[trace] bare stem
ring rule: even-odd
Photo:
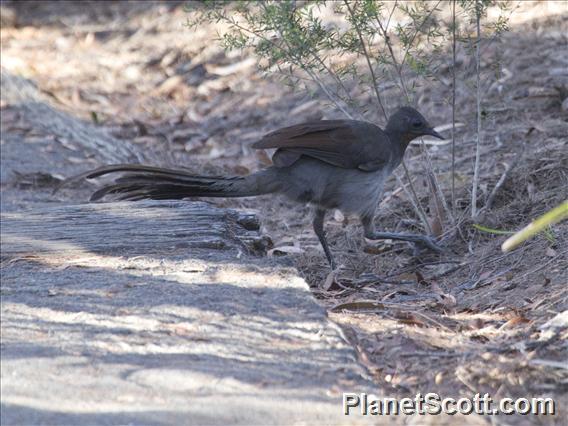
[[[402,66],[398,64],[389,36],[388,36],[386,28],[383,26],[379,16],[375,13],[375,18],[378,24],[381,33],[384,39],[390,54],[393,64],[401,85],[401,89],[402,89],[405,96],[407,102],[410,103],[410,99],[402,74]]]
[[[371,76],[373,82],[373,86],[377,100],[382,111],[386,121],[388,121],[388,116],[382,101],[378,88],[377,80],[364,40],[356,18],[348,0],[344,0],[344,3],[346,6],[352,19],[354,27],[356,31],[364,53]]]
[[[407,167],[403,159],[402,164],[405,176],[409,183],[410,193],[406,193],[409,199],[414,208],[423,224],[424,228],[429,235],[433,234],[432,233],[432,229],[429,222],[426,214],[421,204],[412,182],[412,181]],[[406,192],[406,188],[405,187],[400,180],[400,179],[397,175],[396,177],[400,184]]]
[[[456,118],[455,120],[456,112],[456,0],[452,0],[452,137],[451,155],[452,159],[451,170],[451,200],[453,217],[455,217],[456,202],[455,195],[455,140]]]
[[[395,0],[393,7],[390,12],[385,27],[385,31],[388,31],[388,28],[390,24],[391,19],[394,13],[397,8],[398,2],[398,0]]]
[[[451,210],[448,206],[444,195],[440,187],[440,185],[436,175],[434,172],[434,168],[432,164],[430,156],[422,139],[421,141],[421,148],[423,157],[425,161],[425,168],[427,172],[432,188],[432,196],[438,199],[438,204],[441,204],[446,215],[450,220],[451,224],[454,225],[455,223],[455,218]]]
[[[482,8],[481,0],[477,0],[476,7],[476,80],[477,122],[477,136],[473,183],[472,189],[471,210],[471,215],[474,219],[477,215],[477,192],[479,181],[479,175],[481,143],[481,99],[480,76],[480,55],[481,33],[480,25]]]
[[[410,97],[402,73],[402,64],[398,63],[393,47],[387,32],[387,27],[383,25],[379,16],[375,13],[375,18],[379,27],[380,32],[384,39],[390,55],[394,68],[399,79],[401,88],[406,99],[406,103],[410,103]],[[409,183],[410,192],[409,197],[416,212],[420,218],[426,231],[431,235],[432,229],[425,212],[422,207],[405,163],[403,162],[405,176]],[[422,142],[422,154],[426,161],[425,161],[427,172],[433,182],[431,186],[432,197],[437,198],[440,202],[440,196],[441,192],[431,164],[431,162],[424,144]],[[445,201],[442,194],[441,202],[445,206]],[[391,17],[393,12],[391,10]]]

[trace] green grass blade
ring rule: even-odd
[[[559,222],[568,218],[568,199],[558,206],[551,210],[532,222],[527,226],[505,241],[502,245],[502,251],[507,252],[513,249],[523,242],[532,237],[543,230],[548,226]]]

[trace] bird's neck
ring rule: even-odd
[[[394,149],[396,149],[400,156],[402,158],[409,144],[414,138],[415,136],[410,134],[406,132],[402,132],[395,129],[390,128],[387,126],[386,130],[385,130]]]

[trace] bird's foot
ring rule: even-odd
[[[440,246],[437,243],[434,239],[426,236],[421,236],[420,238],[415,241],[413,241],[415,248],[421,251],[424,249],[428,249],[437,253],[443,253],[444,249]]]

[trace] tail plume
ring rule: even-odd
[[[188,197],[242,197],[260,195],[266,193],[273,192],[275,188],[269,175],[264,171],[242,177],[197,176],[183,170],[169,169],[141,165],[125,164],[120,164],[101,167],[70,179],[66,183],[78,181],[84,179],[93,179],[107,174],[122,173],[114,182],[96,191],[91,197],[92,202],[111,194],[117,200],[131,200],[152,199],[157,200],[180,199]]]

